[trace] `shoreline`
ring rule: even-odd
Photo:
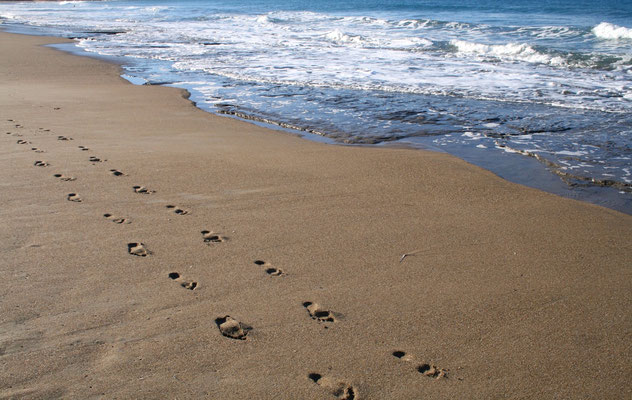
[[[61,39],[0,33],[1,51],[8,56],[0,61],[2,125],[2,260],[1,306],[0,354],[4,367],[0,395],[11,398],[162,397],[335,398],[352,392],[355,399],[404,398],[566,398],[589,397],[627,398],[632,392],[629,342],[632,281],[628,262],[632,253],[632,216],[517,185],[450,155],[420,150],[331,146],[202,111],[185,99],[180,88],[129,85],[115,65],[41,46]]]
[[[198,108],[213,115],[233,118],[260,126],[264,128],[289,133],[308,140],[334,145],[360,147],[367,146],[405,148],[446,153],[483,168],[508,181],[567,198],[594,204],[627,214],[632,216],[632,202],[624,192],[629,190],[630,185],[615,181],[590,179],[564,171],[556,164],[542,157],[536,152],[518,150],[496,143],[497,149],[483,151],[461,144],[453,144],[445,148],[440,144],[434,143],[437,136],[410,137],[394,141],[388,141],[375,144],[343,143],[325,133],[312,132],[308,129],[283,122],[259,117],[239,112],[231,112],[204,104],[204,96],[198,92],[195,86],[164,82],[150,83],[141,75],[137,76],[130,74],[124,65],[134,66],[137,61],[126,57],[116,56],[106,56],[89,52],[76,46],[75,38],[63,38],[69,41],[59,45],[51,45],[51,47],[75,55],[90,57],[99,60],[121,65],[121,77],[135,85],[150,84],[156,86],[176,87],[187,91],[191,102]],[[46,33],[37,31],[35,27],[24,25],[14,25],[5,32],[46,37]]]

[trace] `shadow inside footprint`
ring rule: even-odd
[[[324,377],[321,374],[315,373],[308,374],[308,378],[315,383],[329,390],[335,396],[341,400],[358,400],[359,398],[358,391],[351,385],[341,381],[337,381],[330,378]]]
[[[57,139],[62,141],[66,141],[73,140],[73,139],[68,137],[62,136],[58,136]]]
[[[89,161],[93,163],[98,163],[106,161],[106,160],[101,159],[95,156],[90,156]]]
[[[397,358],[402,359],[406,354],[405,352],[401,351],[395,351],[391,354]]]
[[[263,267],[265,272],[269,275],[272,276],[279,276],[283,275],[283,271],[282,270],[271,265],[271,264],[261,260],[257,260],[253,262],[255,264]]]
[[[71,193],[67,195],[67,200],[74,202],[82,202],[82,200],[80,196],[78,194],[74,193]]]
[[[17,141],[17,144],[31,144],[31,142],[25,140],[21,140],[21,139]]]
[[[185,215],[189,213],[190,212],[186,210],[178,207],[174,205],[167,205],[166,208],[171,209],[172,209],[175,214],[181,215]]]
[[[65,181],[75,181],[76,179],[77,178],[65,176],[61,174],[54,174],[53,176],[60,179],[60,180]]]
[[[78,148],[82,151],[87,151],[90,149],[84,146],[78,146]]]
[[[150,190],[142,186],[133,186],[134,191],[135,193],[144,194],[151,194],[156,192],[152,190]]]
[[[307,310],[309,314],[312,319],[317,320],[321,322],[335,322],[335,318],[333,312],[326,310],[322,309],[320,305],[310,302],[304,302],[303,305]]]
[[[219,243],[223,242],[227,240],[227,237],[225,237],[216,233],[206,230],[202,231],[201,231],[203,238],[204,242],[210,245],[210,244]]]
[[[128,253],[135,256],[145,257],[151,254],[145,247],[143,243],[128,243]]]
[[[124,173],[120,171],[115,169],[111,169],[110,171],[112,174],[113,175],[118,177],[119,176],[125,176],[125,174]]]
[[[245,340],[248,333],[253,328],[246,325],[227,315],[223,317],[216,318],[215,322],[218,328],[222,335],[234,339]]]
[[[44,153],[45,151],[40,149],[36,147],[34,147],[30,149],[37,153]]]
[[[44,161],[41,161],[39,160],[34,162],[34,166],[42,167],[46,167],[50,165],[50,164]]]

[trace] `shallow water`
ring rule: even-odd
[[[0,16],[7,27],[29,26],[45,33],[78,38],[78,45],[89,53],[126,58],[126,75],[135,82],[173,85],[188,88],[199,107],[209,111],[267,122],[351,144],[400,144],[441,149],[472,161],[512,180],[632,213],[632,3],[624,1],[552,1],[543,6],[541,1],[429,1],[258,1],[174,0],[168,1],[120,1],[0,4]],[[551,172],[560,185],[550,185],[547,180],[522,170],[534,163]]]

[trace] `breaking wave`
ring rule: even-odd
[[[595,26],[592,30],[593,34],[599,38],[604,39],[616,40],[623,39],[632,39],[632,29],[615,25],[607,22],[603,22]]]

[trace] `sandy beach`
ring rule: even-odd
[[[2,223],[0,234],[0,398],[39,399],[63,398],[358,399],[630,399],[632,388],[632,216],[513,184],[450,155],[416,150],[334,146],[319,143],[198,110],[179,89],[156,86],[134,86],[120,77],[119,66],[42,47],[64,39],[0,33],[0,195]]]

